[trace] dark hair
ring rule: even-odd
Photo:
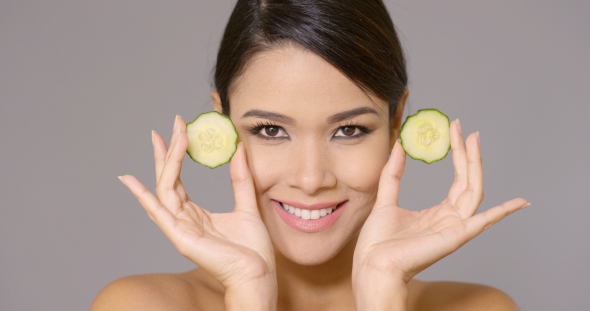
[[[404,56],[391,19],[382,0],[238,0],[226,27],[218,53],[215,71],[215,86],[220,95],[223,113],[229,116],[230,108],[228,93],[232,83],[245,69],[248,63],[255,54],[284,44],[293,43],[309,50],[320,56],[339,70],[361,88],[389,103],[389,112],[390,120],[395,115],[397,104],[407,86],[407,76]]]

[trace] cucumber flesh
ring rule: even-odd
[[[450,122],[448,117],[437,109],[432,108],[430,109],[421,109],[415,114],[407,117],[401,129],[400,138],[403,148],[407,155],[416,160],[420,160],[428,164],[441,160],[446,157],[450,148]]]
[[[210,168],[215,168],[230,161],[237,148],[237,144],[238,134],[231,120],[226,116],[214,111],[200,114],[194,121],[187,124],[187,132],[188,140],[187,153],[192,160]]]

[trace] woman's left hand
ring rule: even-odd
[[[399,141],[395,144],[390,157],[381,174],[377,198],[373,209],[362,229],[355,250],[353,268],[353,288],[375,287],[375,279],[363,276],[367,274],[383,276],[382,280],[390,280],[402,287],[410,281],[413,276],[456,250],[464,244],[494,224],[515,211],[529,205],[526,200],[519,198],[511,200],[478,214],[474,214],[483,199],[483,174],[479,142],[479,133],[471,134],[464,143],[458,120],[451,123],[451,141],[455,178],[446,198],[439,204],[430,208],[416,212],[407,210],[398,206],[399,187],[405,164],[405,154]]]

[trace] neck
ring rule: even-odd
[[[351,276],[354,250],[358,236],[355,236],[335,257],[324,263],[312,266],[303,266],[291,261],[279,253],[275,252],[277,271],[279,310],[345,310],[354,306],[352,290]]]

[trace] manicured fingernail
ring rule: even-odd
[[[124,183],[122,179],[123,176],[118,176],[118,179],[122,182]]]
[[[459,118],[456,119],[457,127],[457,128],[459,132],[459,134],[462,134],[461,124],[460,123]]]
[[[480,143],[480,133],[478,130],[476,133],[478,144]]]
[[[155,145],[155,132],[153,129],[151,132],[152,145]]]
[[[526,203],[523,207],[523,208],[526,207],[530,206],[532,204],[530,202]]]

